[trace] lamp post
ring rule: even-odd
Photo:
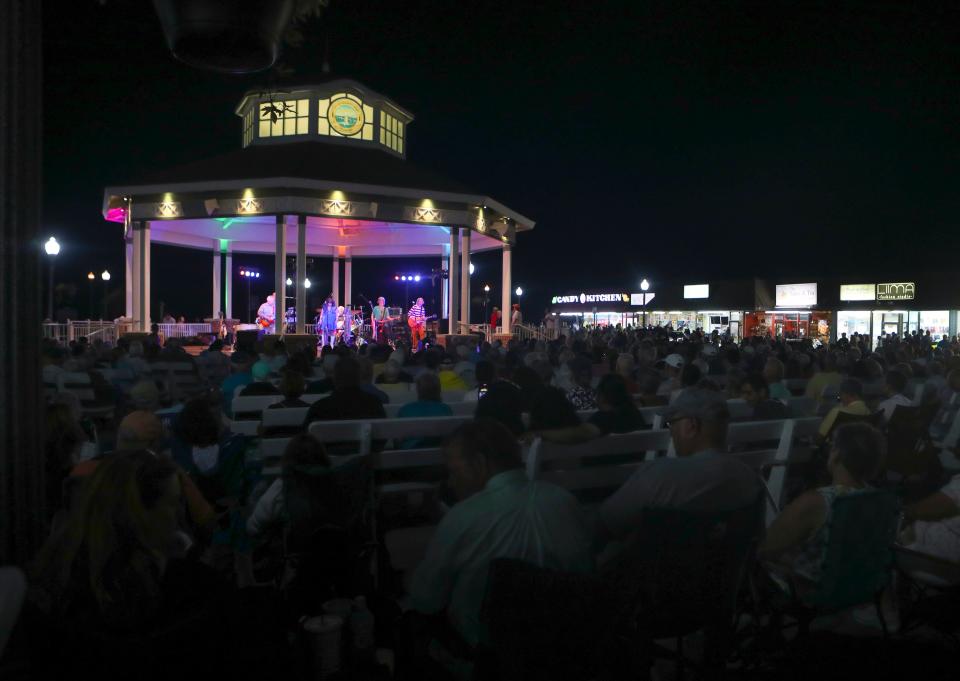
[[[55,258],[59,253],[61,248],[55,237],[51,236],[44,244],[44,248],[47,255],[50,256],[49,275],[48,306],[48,320],[53,321],[54,280],[54,272]]]
[[[484,305],[483,320],[486,324],[489,320],[488,313],[488,309],[489,295],[491,288],[489,284],[485,284],[483,289],[484,293]]]
[[[94,272],[90,271],[87,275],[87,278],[89,282],[89,296],[88,315],[88,319],[92,320],[93,313],[94,309],[94,296],[95,276]]]
[[[108,288],[111,275],[108,270],[105,269],[101,274],[101,278],[104,283],[104,288],[103,311],[102,318],[107,319],[108,296]]]
[[[647,301],[646,294],[650,287],[650,284],[646,278],[641,281],[640,286],[642,293],[642,301],[643,323],[643,327],[645,330],[647,326],[646,321],[646,305]]]

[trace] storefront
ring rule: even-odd
[[[942,285],[934,281],[925,282],[925,287],[915,281],[903,282],[857,283],[840,283],[839,288],[839,301],[837,313],[837,338],[850,337],[856,333],[871,338],[871,347],[876,347],[878,338],[893,335],[901,337],[915,333],[925,334],[929,331],[933,341],[956,334],[957,314],[956,307],[960,299],[951,300],[952,282],[946,282]],[[922,288],[925,292],[922,298],[919,294]]]
[[[782,338],[789,341],[796,341],[810,339],[824,343],[829,343],[831,335],[831,313],[818,307],[818,283],[814,282],[775,284],[774,309],[756,310],[745,315],[744,324],[744,336],[754,336]]]

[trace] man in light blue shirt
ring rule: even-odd
[[[461,426],[445,444],[444,452],[450,485],[461,501],[449,511],[438,526],[424,559],[414,574],[410,593],[413,609],[428,614],[446,612],[448,620],[470,646],[475,646],[483,639],[479,614],[486,590],[489,565],[495,558],[506,557],[527,561],[539,566],[566,571],[588,572],[594,569],[590,535],[578,501],[565,490],[549,483],[528,481],[522,466],[518,441],[503,425],[490,421],[478,421]]]

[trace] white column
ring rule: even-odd
[[[149,221],[144,221],[140,230],[139,249],[139,279],[140,321],[142,331],[149,332],[151,324],[150,295],[151,297],[150,284],[151,275],[150,268],[151,259],[150,226]]]
[[[502,316],[502,333],[507,334],[511,333],[510,325],[512,293],[511,248],[509,244],[504,244],[503,248],[502,263],[502,304],[501,308]]]
[[[297,334],[306,334],[306,290],[304,283],[307,275],[306,270],[306,216],[300,214],[298,218],[297,231],[297,251],[296,270],[297,274],[296,289],[296,302]]]
[[[470,283],[470,272],[469,272],[471,249],[471,230],[467,228],[463,229],[461,244],[461,292],[460,315],[461,321],[466,324],[470,324],[470,296],[471,292]]]
[[[285,291],[286,287],[286,224],[284,215],[276,215],[275,282],[274,290],[275,294],[275,334],[283,334],[283,321],[285,317],[286,303]]]
[[[134,321],[133,330],[138,331],[143,331],[143,316],[141,292],[142,246],[142,232],[141,223],[135,221],[132,225],[132,237],[130,246],[131,254],[131,284],[130,288],[131,306],[131,315]]]
[[[340,262],[338,248],[333,246],[332,282],[332,295],[337,305],[340,305]]]
[[[344,306],[351,306],[353,302],[352,297],[352,255],[349,247],[347,247],[345,251],[344,272]]]
[[[125,309],[124,316],[128,318],[134,318],[134,259],[133,230],[131,229],[131,234],[125,240]]]
[[[217,319],[222,308],[221,299],[221,279],[222,275],[221,262],[221,254],[220,250],[219,239],[214,239],[212,263],[212,282],[213,286],[212,295],[212,306],[211,317]]]
[[[447,243],[442,246],[441,263],[441,269],[444,275],[441,279],[441,294],[442,306],[441,319],[448,319],[449,317],[449,246]]]
[[[459,229],[455,227],[450,227],[450,236],[449,273],[449,333],[454,334],[459,334],[459,317],[458,313],[459,299],[458,252],[459,244]]]
[[[227,319],[233,319],[232,307],[233,297],[233,285],[232,252],[229,250],[230,246],[228,242],[225,263],[226,274],[225,281],[225,291],[224,312]]]

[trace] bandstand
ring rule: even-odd
[[[140,331],[149,331],[151,320],[151,243],[158,243],[210,251],[213,288],[210,317],[233,316],[232,268],[235,254],[274,253],[274,291],[287,292],[286,256],[295,254],[298,274],[294,285],[298,334],[307,331],[305,263],[310,256],[332,257],[333,294],[339,304],[353,305],[352,258],[409,256],[437,257],[443,276],[441,315],[451,333],[463,332],[470,321],[470,254],[493,249],[502,250],[502,309],[511,309],[511,251],[520,232],[534,228],[534,222],[493,199],[407,162],[408,130],[414,116],[387,98],[352,80],[334,80],[323,84],[246,93],[236,108],[242,149],[156,173],[130,184],[107,187],[104,194],[103,217],[123,225],[126,259],[126,315]],[[510,334],[509,314],[505,314],[502,333]]]

